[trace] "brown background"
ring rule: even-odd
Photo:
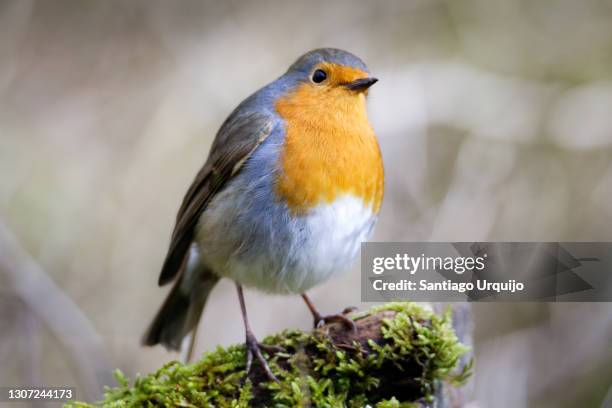
[[[15,289],[17,268],[0,268],[0,385],[75,385],[80,396],[87,399],[115,366],[130,375],[149,372],[176,355],[139,347],[138,338],[166,294],[155,285],[179,201],[206,155],[214,133],[230,110],[247,95],[278,76],[303,52],[322,45],[344,48],[362,57],[380,81],[370,92],[370,117],[380,139],[386,165],[387,194],[374,240],[549,241],[612,240],[612,5],[609,1],[427,0],[372,2],[342,2],[58,1],[5,0],[0,2],[0,222],[52,280],[50,287],[39,278],[27,282],[26,289],[42,289],[28,301],[44,303],[45,296],[67,296],[81,311],[40,307],[77,328],[59,330]],[[599,406],[608,393],[612,377],[612,305],[603,304],[476,304],[476,395],[481,407],[552,407]],[[243,340],[242,325],[233,286],[224,281],[214,292],[203,320],[198,352]],[[299,298],[266,296],[247,291],[254,330],[260,335],[288,327],[308,328],[312,320]],[[359,302],[358,264],[347,273],[311,292],[321,309],[330,313]],[[15,265],[24,260],[5,258],[4,264]]]

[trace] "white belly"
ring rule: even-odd
[[[219,194],[202,216],[198,225],[197,240],[203,260],[216,274],[230,278],[244,285],[275,293],[302,293],[332,276],[345,270],[351,265],[359,252],[361,242],[369,238],[376,219],[371,206],[365,205],[361,199],[347,194],[330,204],[321,204],[304,216],[295,218],[280,204],[270,209],[268,214],[249,206],[249,199],[238,189],[230,188]]]
[[[307,219],[308,237],[299,252],[299,268],[293,272],[296,276],[288,276],[290,286],[305,290],[326,280],[333,275],[349,268],[359,252],[361,243],[367,240],[371,234],[375,219],[371,207],[365,205],[361,199],[351,196],[345,196],[330,204],[323,204],[317,207]],[[303,273],[307,275],[304,277],[299,275]]]

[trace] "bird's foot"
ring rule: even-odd
[[[258,342],[257,344],[258,344],[259,349],[269,354],[270,355],[274,355],[278,353],[285,353],[286,349],[280,346],[276,345],[271,345]]]
[[[252,367],[253,357],[255,357],[261,366],[264,372],[268,379],[272,381],[279,382],[277,378],[272,372],[267,362],[263,356],[261,351],[262,349],[268,353],[271,348],[275,348],[275,346],[269,346],[258,343],[256,339],[251,333],[247,333],[246,338],[246,349],[247,353],[246,370],[247,375],[249,375]]]
[[[349,306],[344,309],[343,308],[342,314],[345,315],[349,314],[358,310],[359,309],[355,306]]]
[[[343,311],[343,314],[338,314],[323,316],[315,316],[314,323],[315,328],[319,328],[325,324],[334,323],[340,323],[348,330],[354,333],[357,332],[357,327],[354,321],[349,317],[345,314],[350,313],[350,311],[346,312],[348,308]]]

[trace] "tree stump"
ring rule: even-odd
[[[296,330],[288,330],[266,338],[263,343],[279,349],[266,355],[273,372],[280,379],[278,383],[268,381],[261,368],[255,363],[249,376],[245,375],[245,351],[243,345],[232,346],[204,354],[200,361],[187,365],[175,361],[165,365],[155,373],[136,379],[133,386],[118,372],[119,387],[108,390],[104,401],[95,404],[73,403],[79,407],[104,406],[138,406],[233,407],[345,407],[435,407],[442,408],[464,406],[469,400],[469,387],[464,387],[471,372],[471,358],[468,345],[471,340],[471,324],[468,305],[459,305],[444,312],[437,312],[426,304],[403,302],[383,304],[364,312],[350,314],[358,329],[353,332],[338,324],[326,325],[309,333]]]

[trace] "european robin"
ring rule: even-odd
[[[159,286],[174,280],[174,286],[143,338],[143,343],[150,346],[160,343],[167,348],[178,350],[184,338],[190,334],[192,341],[208,295],[221,277],[235,281],[246,333],[247,373],[255,356],[270,379],[275,379],[261,353],[261,347],[249,327],[242,286],[251,287],[270,293],[301,294],[314,317],[316,326],[323,322],[340,321],[350,326],[353,321],[342,315],[321,316],[305,292],[348,267],[357,255],[361,242],[367,240],[373,229],[383,199],[384,179],[382,159],[376,137],[366,113],[367,90],[376,82],[361,59],[344,50],[325,48],[306,53],[290,66],[287,72],[243,101],[229,116],[218,131],[207,160],[187,192],[178,213],[168,252],[159,277]]]

